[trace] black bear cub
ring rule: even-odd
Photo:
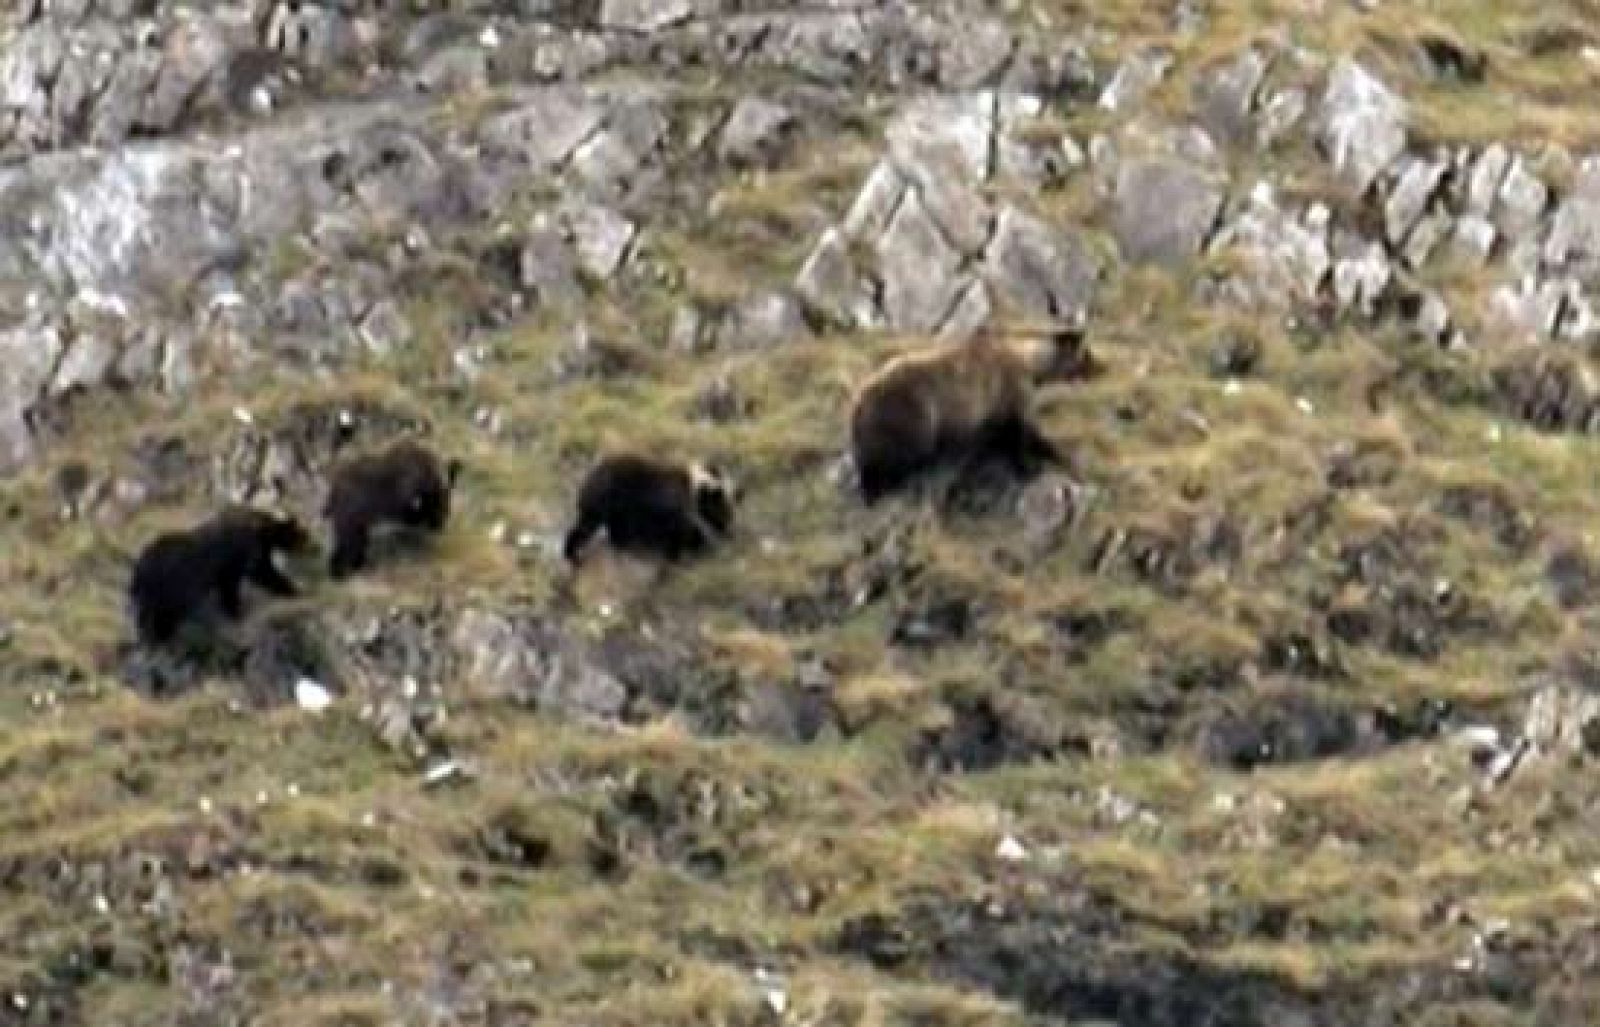
[[[273,563],[276,552],[300,552],[309,544],[309,535],[295,519],[232,504],[196,528],[164,533],[150,542],[135,559],[129,590],[139,639],[148,645],[170,641],[182,623],[213,597],[230,620],[242,614],[241,586],[246,579],[274,595],[293,596],[298,589]]]
[[[575,565],[592,536],[604,527],[611,545],[621,551],[662,556],[670,560],[703,551],[731,529],[736,494],[730,479],[717,468],[699,463],[682,463],[631,453],[608,455],[589,471],[581,485],[577,503],[577,520],[565,538],[564,557]]]
[[[369,538],[373,528],[385,523],[437,532],[443,528],[449,516],[451,491],[462,467],[459,460],[441,461],[433,452],[414,440],[402,440],[385,449],[350,459],[335,469],[322,514],[331,522],[334,543],[330,559],[330,575],[339,579],[366,568]]]

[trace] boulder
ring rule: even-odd
[[[1325,155],[1341,178],[1357,192],[1365,192],[1405,149],[1407,109],[1403,100],[1380,80],[1359,64],[1347,58],[1341,60],[1331,72],[1322,98],[1315,128],[1317,138]]]
[[[770,166],[778,162],[784,145],[797,122],[794,112],[784,106],[756,97],[745,97],[734,108],[722,130],[718,150],[721,159],[732,167]]]
[[[1149,262],[1172,265],[1193,257],[1199,252],[1216,221],[1224,197],[1221,188],[1209,175],[1173,159],[1159,157],[1125,162],[1117,177],[1115,192],[1115,231],[1125,259],[1137,263]]]
[[[964,283],[959,272],[961,256],[946,240],[923,204],[919,194],[913,191],[905,199],[876,246],[883,286],[883,302],[889,326],[897,330],[931,332],[941,324],[954,303]]]
[[[1207,69],[1201,73],[1194,89],[1194,100],[1199,120],[1211,137],[1223,143],[1234,146],[1242,145],[1251,139],[1257,127],[1252,120],[1256,98],[1267,69],[1267,60],[1256,49],[1248,48],[1230,60]]]
[[[985,253],[984,276],[1008,308],[1045,318],[1071,318],[1087,310],[1099,271],[1086,245],[1074,235],[1053,229],[1050,225],[1009,205],[1000,211],[994,236]]]

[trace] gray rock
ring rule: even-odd
[[[669,346],[676,352],[687,353],[701,353],[713,347],[714,341],[708,320],[695,304],[683,304],[675,311],[668,335]]]
[[[651,33],[686,21],[694,15],[695,7],[692,0],[604,0],[600,7],[599,22],[602,27],[628,30],[643,33]]]
[[[1565,340],[1587,343],[1591,342],[1600,330],[1600,318],[1589,298],[1575,287],[1568,291],[1557,326],[1556,335]]]
[[[528,620],[512,619],[500,613],[469,609],[459,617],[449,639],[463,670],[463,683],[485,697],[532,704],[543,711],[581,721],[608,723],[617,720],[627,704],[628,688],[597,664],[597,656],[558,632]]]
[[[1066,133],[1043,135],[1036,132],[1020,133],[1013,130],[1023,120],[1035,116],[1043,107],[1034,96],[1013,96],[1006,99],[1002,113],[1003,128],[997,141],[997,174],[1025,183],[1036,190],[1061,182],[1074,170],[1084,165],[1087,159],[1081,147]]]
[[[57,328],[41,325],[28,325],[0,331],[0,473],[10,473],[21,467],[33,454],[34,444],[24,418],[50,379],[51,371],[63,348],[64,342]]]
[[[1586,689],[1559,683],[1544,686],[1530,701],[1523,719],[1522,736],[1528,740],[1538,755],[1574,755],[1600,756],[1600,697]]]
[[[1364,317],[1370,318],[1376,315],[1379,303],[1394,276],[1382,244],[1363,240],[1348,239],[1339,241],[1337,248],[1340,254],[1333,263],[1333,283],[1335,299],[1341,308],[1357,310]]]
[[[408,345],[414,337],[412,329],[395,300],[388,296],[380,299],[369,308],[356,327],[357,336],[368,350],[380,356],[389,355]]]
[[[1246,257],[1251,268],[1251,292],[1255,301],[1277,306],[1313,302],[1332,267],[1328,229],[1331,216],[1325,207],[1312,207],[1301,220],[1290,216],[1278,206],[1269,183],[1261,182],[1254,188],[1242,210],[1218,232],[1211,246],[1218,250],[1230,250]]]
[[[537,308],[574,312],[580,309],[585,300],[585,294],[578,277],[576,260],[568,241],[568,233],[553,216],[541,215],[534,219],[520,254],[519,269],[521,286],[530,291],[533,305]]]
[[[1510,152],[1501,144],[1497,142],[1485,148],[1473,163],[1468,176],[1466,207],[1468,213],[1486,217],[1492,212],[1502,184],[1510,165]]]
[[[964,256],[976,257],[990,238],[994,222],[993,211],[982,193],[959,176],[929,165],[917,165],[910,169],[915,190],[923,206],[949,243]]]
[[[896,169],[906,174],[908,168],[931,168],[962,175],[970,182],[983,182],[989,175],[991,145],[996,131],[997,99],[992,90],[964,94],[926,97],[913,101],[893,119],[886,131],[889,156]]]
[[[145,97],[152,87],[159,73],[160,55],[146,52],[122,53],[103,91],[95,102],[87,134],[88,141],[95,146],[107,146],[122,142],[129,134],[140,117]]]
[[[567,210],[564,217],[573,240],[579,264],[586,273],[599,280],[608,279],[615,273],[625,257],[636,233],[634,224],[610,208],[594,204],[582,204]]]
[[[1257,147],[1263,150],[1268,149],[1294,129],[1305,115],[1308,107],[1307,93],[1298,86],[1276,91],[1262,103],[1255,138]]]
[[[601,131],[574,150],[570,159],[570,169],[577,182],[593,197],[603,202],[619,200],[633,193],[637,184],[651,177],[644,174],[645,167],[656,157],[668,129],[665,116],[654,101],[646,99],[622,103],[611,110]]]
[[[778,162],[791,131],[797,123],[795,114],[787,107],[756,97],[745,97],[735,106],[722,130],[718,152],[723,161],[735,167],[761,166],[769,167]]]
[[[1449,214],[1442,210],[1435,210],[1422,218],[1411,231],[1402,248],[1402,255],[1407,265],[1413,269],[1420,268],[1441,243],[1450,237],[1453,222]]]
[[[1501,259],[1504,267],[1503,277],[1515,280],[1538,276],[1542,270],[1542,247],[1536,239],[1529,238],[1515,239],[1501,237],[1504,243],[1504,252]]]
[[[1014,36],[1004,22],[996,18],[977,17],[949,27],[939,45],[938,73],[940,85],[947,89],[960,90],[974,89],[994,79],[1005,66],[1014,49]]]
[[[742,299],[733,306],[718,333],[719,340],[733,347],[749,349],[769,348],[809,336],[810,332],[801,304],[794,296],[784,291],[762,291]]]
[[[331,5],[298,3],[293,5],[279,4],[267,22],[264,39],[265,45],[306,66],[318,68],[329,68],[338,64],[358,46],[358,36],[354,23],[345,13]]]
[[[1073,318],[1085,312],[1092,298],[1099,270],[1087,246],[1077,236],[1055,230],[1040,220],[1007,205],[999,214],[994,237],[985,254],[984,275],[1006,307],[1041,318]]]
[[[1500,286],[1489,296],[1490,311],[1506,328],[1535,336],[1549,336],[1555,333],[1570,288],[1576,287],[1561,280],[1539,281],[1530,275],[1516,282]]]
[[[199,89],[214,72],[220,72],[228,55],[228,48],[218,25],[210,19],[197,18],[181,22],[167,37],[159,74],[144,104],[141,121],[154,130],[165,132],[175,127]]]
[[[1399,245],[1410,233],[1439,190],[1449,166],[1445,160],[1428,158],[1408,158],[1402,163],[1393,188],[1384,206],[1385,234],[1391,245]]]
[[[1531,234],[1538,228],[1548,201],[1549,191],[1542,181],[1532,173],[1523,157],[1518,155],[1512,158],[1496,195],[1495,222],[1501,233],[1513,239],[1518,239]]]
[[[950,342],[963,342],[972,338],[983,328],[993,321],[994,313],[989,289],[982,280],[969,283],[939,332],[940,339]]]
[[[1405,149],[1407,109],[1403,100],[1362,66],[1348,59],[1342,59],[1332,70],[1322,99],[1316,126],[1316,135],[1325,155],[1345,182],[1358,192],[1365,192],[1379,175],[1392,164]]]
[[[1172,55],[1163,49],[1147,48],[1130,56],[1120,65],[1098,100],[1099,107],[1111,111],[1125,110],[1136,104],[1164,78],[1173,61]]]
[[[577,147],[596,132],[604,117],[604,108],[585,97],[581,91],[568,88],[550,88],[539,92],[531,102],[490,119],[481,130],[481,136],[491,155],[498,153],[518,156],[534,173],[556,168],[568,159]]]
[[[931,332],[941,324],[955,301],[963,284],[959,272],[960,254],[949,245],[915,192],[911,192],[901,204],[887,231],[880,237],[877,246],[883,289],[883,302],[889,326],[897,330]]]
[[[1047,51],[1039,49],[1039,41],[1025,41],[1018,48],[1002,81],[1004,90],[1062,100],[1091,101],[1098,95],[1095,64],[1086,47],[1080,42],[1068,41]]]
[[[1553,217],[1543,256],[1547,265],[1565,268],[1589,285],[1600,283],[1600,158],[1590,156],[1581,163],[1572,192],[1562,200]]]
[[[833,723],[829,696],[826,690],[806,688],[799,685],[765,682],[753,685],[737,704],[736,713],[744,731],[785,744],[807,744],[815,741],[825,728]]]
[[[1157,157],[1125,164],[1118,175],[1115,196],[1115,231],[1125,259],[1135,263],[1176,264],[1198,253],[1215,223],[1224,197],[1217,183],[1193,167]]]
[[[1267,69],[1267,60],[1256,49],[1248,48],[1232,59],[1210,68],[1200,74],[1194,90],[1194,97],[1200,121],[1212,138],[1229,145],[1241,145],[1251,139],[1256,127],[1252,119],[1256,96]]]
[[[1495,244],[1498,234],[1492,223],[1485,217],[1479,214],[1467,214],[1457,219],[1452,237],[1452,249],[1466,258],[1481,264],[1487,262]]]
[[[870,288],[856,267],[843,233],[834,227],[825,231],[797,274],[795,288],[802,300],[832,323],[843,326],[866,327],[877,325],[881,320],[872,297]]]
[[[888,161],[882,161],[872,169],[842,222],[843,233],[847,238],[858,241],[875,238],[887,229],[906,192],[906,182]]]
[[[1451,328],[1451,318],[1449,309],[1442,297],[1435,292],[1429,290],[1421,297],[1414,316],[1410,318],[1407,327],[1415,335],[1427,341],[1437,344],[1445,340]]]

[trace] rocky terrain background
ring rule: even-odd
[[[1308,0],[1156,3],[677,0],[20,1],[0,26],[0,1024],[1485,1024],[1586,1022],[1600,1005],[1596,754],[1600,756],[1600,566],[1595,560],[1600,155],[1587,101],[1600,81],[1597,4]],[[186,660],[129,647],[122,597],[130,554],[154,533],[238,499],[315,515],[334,454],[416,430],[468,464],[451,529],[430,549],[395,546],[377,572],[336,587],[313,554],[295,568],[304,598],[250,603],[250,619]],[[850,493],[844,428],[850,385],[909,342],[1082,312],[1108,375],[1041,395],[1041,421],[1072,453],[1067,470],[1023,484],[989,468],[866,512]],[[639,441],[732,466],[747,491],[737,538],[714,558],[667,572],[603,555],[573,584],[557,558],[575,481],[602,447]]]

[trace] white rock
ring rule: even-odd
[[[311,712],[319,712],[331,705],[333,698],[328,689],[313,679],[301,677],[294,686],[296,700],[300,707]]]
[[[1027,859],[1028,853],[1024,846],[1013,836],[1008,834],[1001,839],[996,848],[995,854],[999,858],[1008,862],[1020,862]]]
[[[463,771],[460,763],[454,759],[450,759],[430,767],[424,774],[423,783],[428,786],[439,785],[456,777]]]

